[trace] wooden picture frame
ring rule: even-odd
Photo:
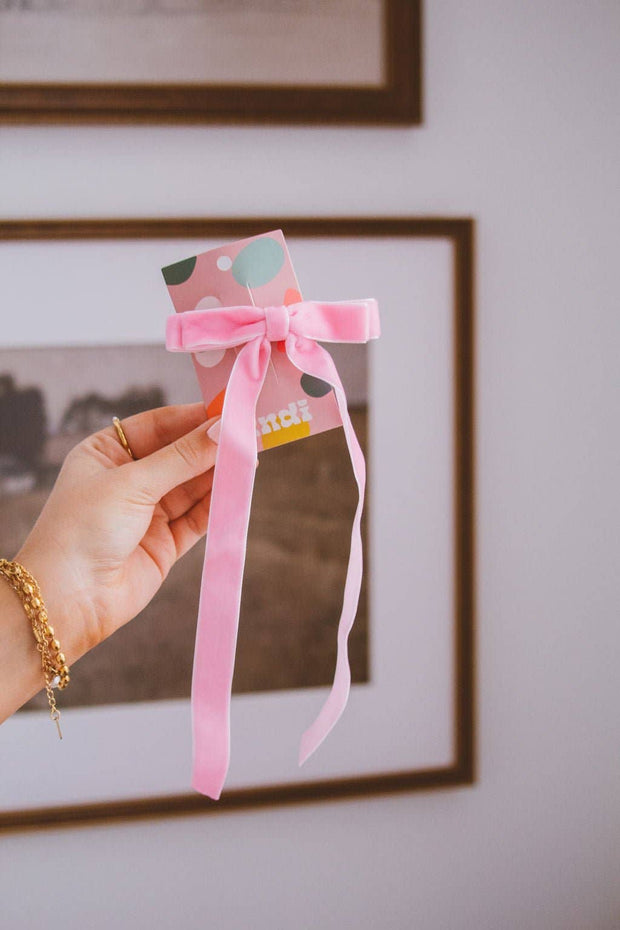
[[[236,83],[160,81],[78,82],[13,79],[0,77],[0,123],[144,123],[341,124],[419,124],[422,120],[422,81],[421,0],[382,0],[383,35],[377,39],[381,49],[382,79],[368,84],[358,83],[249,83],[245,80]],[[47,28],[46,35],[51,36],[58,32]]]
[[[5,246],[82,242],[132,243],[180,240],[187,255],[188,240],[195,240],[195,251],[202,251],[204,240],[227,241],[281,227],[294,252],[296,240],[309,243],[309,255],[316,246],[352,242],[368,256],[375,245],[378,268],[389,253],[409,244],[424,246],[423,264],[437,243],[449,254],[446,311],[440,330],[449,337],[437,359],[423,349],[420,355],[446,384],[450,415],[442,429],[448,454],[445,463],[448,517],[445,544],[450,592],[439,592],[452,610],[443,617],[448,643],[447,679],[436,686],[445,705],[446,758],[439,764],[407,768],[398,764],[398,755],[386,766],[360,766],[344,775],[337,759],[330,777],[322,777],[319,759],[314,779],[302,771],[286,783],[258,779],[257,784],[226,788],[219,803],[189,791],[124,797],[121,789],[112,792],[109,800],[14,808],[0,803],[0,828],[6,830],[218,812],[270,805],[378,795],[387,793],[471,784],[475,778],[474,650],[475,581],[474,430],[474,222],[468,218],[296,218],[262,217],[245,219],[43,220],[15,220],[0,222],[0,239]],[[424,535],[407,500],[392,501],[389,482],[381,484],[381,459],[398,460],[401,440],[395,432],[391,399],[394,386],[407,390],[416,371],[386,357],[384,352],[396,350],[406,337],[409,294],[403,294],[392,309],[399,329],[390,324],[389,307],[384,307],[382,342],[386,345],[373,390],[378,401],[372,424],[379,438],[371,450],[370,578],[375,610],[381,607],[381,593],[405,584],[411,550],[381,556],[393,534],[410,532],[412,541]],[[421,674],[421,654],[403,666],[402,655],[411,655],[400,638],[414,625],[420,635],[418,645],[434,635],[413,603],[411,616],[390,616],[391,630],[385,621],[374,630],[377,650],[397,656],[396,672],[408,679],[402,687]],[[388,686],[388,717],[395,736],[402,734],[417,708],[393,697]],[[25,740],[13,718],[0,729],[0,755],[11,756],[10,733],[14,733],[20,747]],[[341,720],[341,742],[335,733],[330,746],[340,748],[342,761],[355,747],[347,744],[346,725]],[[434,326],[432,307],[419,307],[419,316]],[[362,757],[373,743],[364,727]],[[430,730],[436,727],[432,699],[428,709]],[[43,751],[28,732],[31,753]],[[354,692],[347,713],[353,722],[356,698]],[[67,717],[80,740],[77,718]],[[248,733],[232,735],[237,747]],[[398,443],[381,455],[387,439]],[[390,740],[390,746],[404,744],[404,736]],[[417,739],[415,724],[410,723],[410,739]],[[189,786],[189,768],[182,776]],[[184,256],[170,253],[171,261]],[[435,408],[428,417],[435,422]]]

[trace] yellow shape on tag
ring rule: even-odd
[[[299,424],[294,424],[288,427],[282,427],[278,430],[267,433],[262,435],[262,440],[263,450],[287,443],[310,435],[310,421],[303,421]]]

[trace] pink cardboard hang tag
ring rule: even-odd
[[[163,268],[162,272],[176,312],[249,304],[261,307],[297,304],[302,297],[282,231],[276,230],[213,249]],[[256,410],[257,447],[259,451],[343,425],[331,385],[298,370],[286,355],[283,342],[275,344]],[[208,417],[221,415],[226,388],[239,349],[231,348],[195,352],[192,356]]]

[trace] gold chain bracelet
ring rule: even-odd
[[[60,727],[60,712],[57,707],[53,689],[57,686],[63,691],[70,682],[69,669],[59,642],[55,637],[53,628],[48,624],[48,616],[38,583],[30,573],[18,562],[0,559],[0,575],[3,575],[19,597],[26,613],[31,622],[36,642],[36,647],[40,654],[51,718],[56,724],[60,739],[63,739]]]

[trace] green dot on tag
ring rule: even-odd
[[[162,273],[167,285],[177,285],[183,283],[191,277],[196,263],[196,257],[192,257],[162,268]]]
[[[317,378],[306,373],[304,373],[300,380],[301,387],[308,396],[318,398],[326,395],[332,390],[332,386],[324,380]]]

